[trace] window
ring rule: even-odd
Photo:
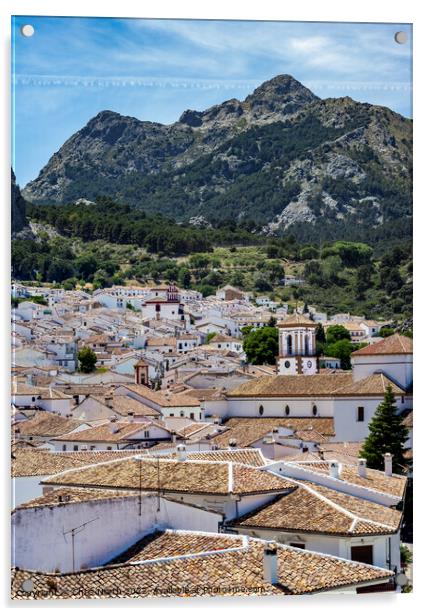
[[[290,409],[289,405],[286,405],[285,408],[285,414],[288,415],[290,414]]]
[[[288,335],[287,340],[287,354],[290,355],[292,354],[292,335]]]
[[[357,546],[351,546],[351,560],[367,564],[373,565],[373,545],[361,545]]]
[[[363,422],[364,420],[364,407],[361,406],[357,408],[357,421],[359,422]]]
[[[301,549],[305,549],[305,544],[303,543],[292,543],[291,541],[290,546],[293,547]]]
[[[150,436],[149,430],[144,430],[144,438],[149,438]]]
[[[78,451],[78,445],[74,445],[73,447],[73,451]]]
[[[184,417],[184,411],[181,411],[180,413],[180,417]]]
[[[286,368],[289,368],[291,364],[290,365],[290,361],[286,360],[284,364]]]
[[[91,445],[90,448],[90,450],[95,450],[96,448],[96,446],[95,445]]]
[[[313,416],[316,416],[318,411],[317,406],[314,404],[312,407],[312,412]]]
[[[405,397],[403,396],[401,396],[401,402],[403,405],[405,401]]]
[[[107,446],[107,450],[110,450],[108,451],[112,450],[112,447],[111,446]]]
[[[66,444],[63,444],[62,447],[62,451],[66,451]]]
[[[191,412],[190,415],[190,419],[194,420],[195,419],[195,415],[194,412]]]
[[[263,405],[260,405],[258,411],[260,415],[263,415],[264,411],[264,409]]]

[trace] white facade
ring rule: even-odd
[[[357,355],[353,354],[352,358],[353,376],[355,381],[360,380],[378,371],[383,372],[404,389],[408,389],[412,385],[413,379],[413,354],[385,355],[369,354],[371,355]]]
[[[299,324],[295,326],[285,327],[279,326],[279,357],[277,361],[277,373],[283,375],[306,374],[315,374],[318,368],[316,354],[315,327],[313,324],[309,326]]]
[[[221,516],[215,513],[198,509],[151,495],[142,495],[141,499],[137,496],[116,499],[98,500],[16,510],[12,516],[12,558],[13,566],[32,570],[69,572],[73,571],[72,551],[72,535],[68,531],[92,520],[74,539],[74,571],[103,565],[124,551],[146,535],[156,530],[171,529],[196,530],[207,532],[217,532]]]
[[[304,545],[304,549],[343,558],[348,560],[352,560],[352,547],[359,546],[372,546],[373,560],[372,565],[393,570],[395,568],[400,569],[400,541],[399,532],[392,535],[384,535],[356,537],[335,536],[300,532],[295,534],[276,529],[272,530],[257,528],[250,529],[243,527],[232,526],[238,533],[269,541],[273,540],[283,544],[296,546],[300,544]]]

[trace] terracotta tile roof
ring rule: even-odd
[[[357,467],[353,465],[342,464],[339,474],[339,478],[343,481],[356,485],[368,488],[375,491],[396,496],[401,499],[403,497],[408,477],[394,474],[391,476],[386,476],[384,472],[368,468],[366,470],[366,477],[362,477],[358,474]],[[320,475],[329,475],[329,461],[315,462],[317,463],[295,462],[294,464],[300,466]]]
[[[209,344],[213,343],[232,342],[240,342],[239,339],[219,333],[211,339]]]
[[[248,595],[298,595],[318,592],[355,585],[388,580],[393,575],[391,571],[334,557],[289,547],[277,544],[277,553],[279,582],[273,585],[264,581],[263,561],[265,542],[252,539],[245,540],[243,547],[237,547],[237,538],[232,537],[232,547],[224,550],[208,551],[202,555],[191,555],[187,557],[169,557],[165,560],[152,560],[140,563],[115,565],[68,574],[52,574],[12,570],[12,598],[26,599],[43,598],[81,598],[122,597]],[[26,593],[24,580],[32,579],[33,589]]]
[[[366,534],[392,534],[397,532],[401,521],[402,513],[393,509],[308,482],[302,482],[288,494],[279,497],[272,502],[251,513],[229,523],[229,527],[265,528],[282,530],[288,532],[304,532],[352,536]]]
[[[402,424],[406,427],[412,429],[413,427],[413,409],[407,409],[402,413],[403,419]]]
[[[162,458],[137,457],[106,463],[98,464],[77,470],[72,470],[46,478],[43,483],[49,485],[105,488],[138,489],[149,491],[198,493],[203,494],[247,494],[286,491],[293,484],[289,480],[276,477],[256,468],[230,462],[189,461],[183,462]]]
[[[211,400],[221,400],[225,399],[225,393],[220,389],[188,389],[186,393],[188,398],[189,397],[195,398],[200,401]]]
[[[337,390],[334,395],[339,396],[351,396],[374,395],[383,396],[388,386],[390,386],[395,395],[401,395],[406,392],[390,379],[382,373],[377,374],[373,374],[359,381],[353,382]]]
[[[328,417],[312,418],[297,417],[287,418],[234,418],[228,419],[222,427],[229,428],[212,439],[211,443],[218,445],[220,447],[227,447],[232,439],[236,440],[237,447],[243,448],[249,446],[265,436],[275,428],[282,427],[289,428],[295,431],[312,429],[325,436],[334,436],[334,423],[333,418]]]
[[[147,346],[151,347],[153,346],[157,347],[162,346],[171,346],[175,347],[176,345],[176,338],[174,337],[160,337],[158,338],[148,338],[147,341]]]
[[[371,344],[352,353],[352,357],[361,356],[372,355],[413,354],[413,341],[411,338],[398,334],[394,334],[374,344]]]
[[[221,450],[213,450],[197,452],[191,452],[187,453],[187,459],[194,460],[223,461],[229,461],[257,467],[266,465],[268,461],[264,458],[260,449],[225,449]]]
[[[335,391],[352,383],[352,373],[345,373],[306,375],[283,375],[259,377],[244,383],[226,393],[227,397],[247,397],[262,396],[266,397],[289,396],[320,396],[325,395],[329,396],[333,395]]]
[[[340,371],[331,371],[323,374],[309,375],[281,375],[257,378],[242,384],[226,393],[227,398],[244,397],[322,397],[365,396],[375,395],[382,396],[389,384],[395,394],[400,395],[406,392],[382,373],[377,373],[355,382],[351,373]]]
[[[296,313],[288,316],[277,324],[277,327],[281,328],[296,327],[302,327],[300,326],[309,327],[317,327],[317,324],[307,317]]]
[[[108,500],[116,498],[124,498],[128,496],[136,497],[136,492],[131,492],[108,490],[81,488],[61,488],[52,490],[42,496],[23,503],[14,510],[42,507],[66,506],[78,502],[85,502],[97,500]]]
[[[95,395],[90,397],[121,415],[126,416],[129,412],[133,412],[136,416],[145,416],[160,417],[161,413],[158,411],[149,407],[143,403],[129,396],[123,395],[115,395],[109,396],[103,396]]]
[[[65,385],[56,385],[56,390],[59,390],[66,394],[69,394],[70,396],[77,395],[81,395],[86,396],[90,395],[95,396],[103,396],[108,394],[112,391],[112,387],[108,385],[84,384],[69,384]]]
[[[12,386],[11,391],[12,395],[22,395],[39,397],[39,395],[41,399],[70,399],[71,396],[61,391],[48,387],[39,387],[20,382],[16,380],[12,380]]]
[[[12,477],[42,476],[46,476],[50,475],[74,468],[78,468],[99,462],[103,462],[133,455],[132,451],[105,451],[55,452],[32,450],[15,450],[13,456],[11,463]]]
[[[234,535],[214,534],[206,534],[165,530],[167,531],[157,531],[146,536],[107,564],[134,562],[184,555],[197,554],[203,552],[224,550],[234,547],[238,548],[243,547],[244,542],[243,538]]]
[[[135,393],[163,407],[177,407],[181,406],[188,407],[186,406],[200,407],[200,403],[197,399],[187,396],[187,394],[177,394],[173,393],[168,390],[163,390],[155,391],[143,385],[126,384],[125,382],[122,386]]]
[[[51,437],[59,436],[70,432],[84,423],[82,421],[73,419],[66,418],[48,411],[39,411],[30,419],[18,422],[14,426],[14,430],[17,434],[17,430],[19,430],[19,436],[28,436]]]
[[[160,427],[169,432],[167,428],[156,422],[150,421],[128,422],[111,421],[71,434],[66,434],[57,438],[56,441],[69,442],[104,442],[117,443],[123,441],[127,441],[140,432],[146,430],[153,425]]]

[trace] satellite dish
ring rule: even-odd
[[[397,584],[398,585],[403,587],[404,586],[408,584],[408,579],[405,573],[401,572],[396,575],[395,580]]]

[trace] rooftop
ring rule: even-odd
[[[388,355],[411,354],[413,353],[413,340],[410,338],[399,334],[395,334],[380,341],[362,348],[352,353],[352,357],[372,355]]]
[[[366,477],[360,476],[355,465],[341,464],[339,472],[339,479],[346,482],[373,490],[373,491],[396,496],[402,499],[405,491],[407,480],[407,476],[393,474],[392,476],[388,476],[382,471],[366,468]],[[330,475],[329,461],[313,462],[298,462],[291,462],[293,464],[311,471],[319,475]]]
[[[66,418],[48,411],[38,411],[31,419],[25,420],[14,424],[14,430],[16,434],[19,429],[19,436],[25,436],[53,437],[63,435],[70,432],[80,426],[83,422],[79,420]]]
[[[334,421],[332,417],[306,418],[302,417],[278,418],[258,417],[260,418],[230,418],[221,426],[228,429],[215,437],[211,442],[221,447],[228,447],[230,439],[235,439],[238,447],[244,448],[251,445],[271,432],[274,428],[284,427],[296,431],[312,430],[324,436],[334,436]]]
[[[374,374],[355,382],[351,372],[330,372],[330,373],[310,375],[283,375],[259,377],[242,384],[227,392],[227,397],[254,397],[258,396],[265,397],[313,397],[317,396],[340,397],[353,395],[358,396],[383,395],[388,385],[390,385],[395,395],[400,395],[406,392],[382,373]]]
[[[76,470],[70,470],[47,478],[42,482],[46,485],[130,489],[152,491],[227,495],[234,494],[250,494],[287,491],[292,485],[290,480],[274,476],[250,466],[224,461],[219,462],[198,460],[182,462],[176,460],[161,458],[135,457],[94,465]]]
[[[353,536],[391,534],[397,532],[401,521],[402,513],[393,509],[308,482],[302,482],[287,494],[277,498],[270,503],[228,524],[233,527],[262,528],[283,530],[289,532],[304,532],[321,534]]]
[[[263,566],[264,549],[267,543],[256,539],[240,538],[230,535],[218,535],[180,531],[166,531],[161,535],[157,534],[142,549],[142,561],[102,567],[74,573],[65,574],[28,572],[24,570],[12,570],[12,598],[31,599],[43,596],[47,598],[99,598],[118,597],[254,595],[301,595],[361,584],[386,581],[391,577],[392,572],[381,568],[277,544],[278,583],[273,585],[265,581]],[[28,593],[22,588],[24,581],[30,577],[33,583],[33,589]]]

